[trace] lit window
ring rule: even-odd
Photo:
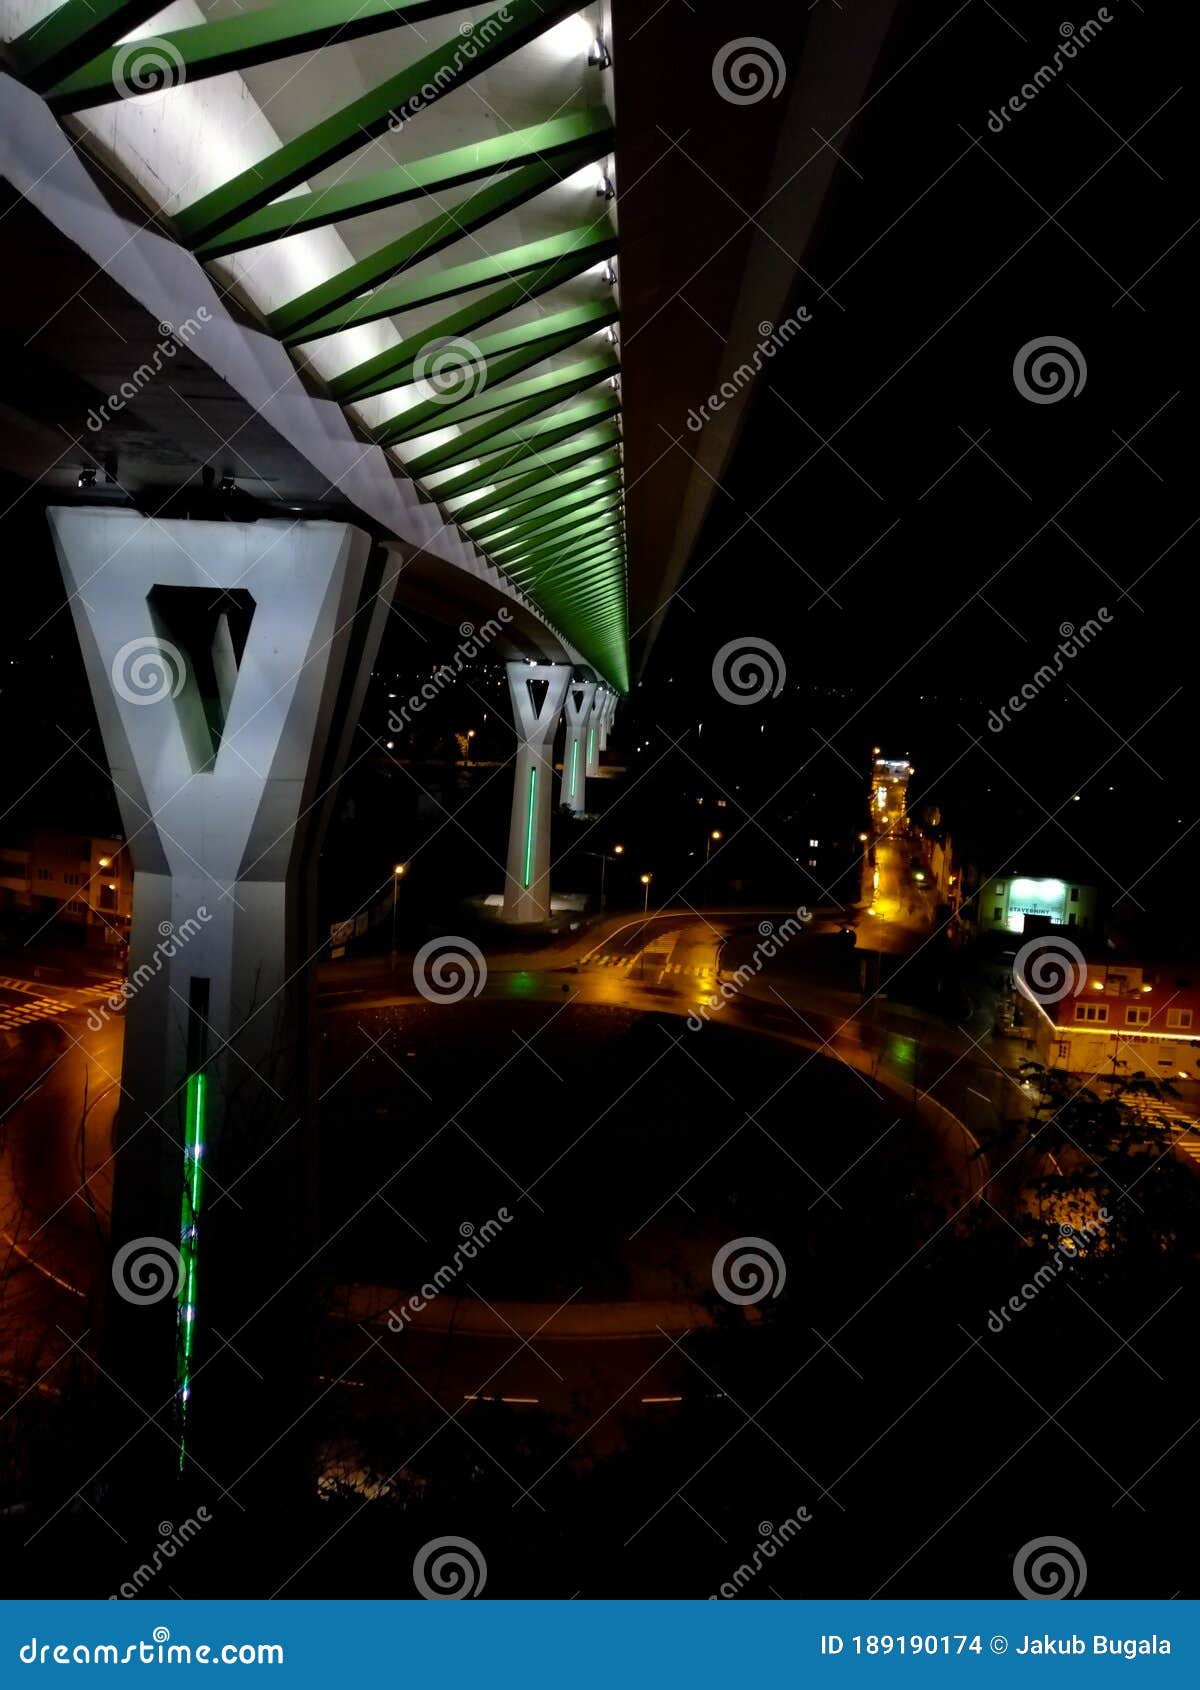
[[[1190,1029],[1192,1025],[1193,1011],[1189,1008],[1173,1008],[1167,1010],[1167,1027],[1173,1029]]]
[[[1137,1007],[1131,1007],[1126,1009],[1125,1021],[1126,1025],[1137,1026],[1148,1024],[1151,1018],[1151,1009]]]

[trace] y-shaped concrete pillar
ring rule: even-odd
[[[597,685],[588,715],[586,749],[586,774],[590,776],[598,775],[600,766],[601,733],[607,690],[601,685]]]
[[[297,1379],[300,1269],[311,1248],[314,1036],[311,964],[321,944],[315,925],[315,864],[328,805],[354,731],[395,578],[382,585],[382,554],[372,559],[368,536],[345,523],[262,521],[253,524],[149,519],[125,510],[62,508],[49,515],[135,871],[112,1229],[114,1290],[105,1343],[135,1426],[156,1421],[143,1454],[190,1460],[228,1483],[282,1431]]]
[[[588,722],[597,686],[596,682],[571,682],[564,699],[566,726],[559,805],[567,808],[577,815],[585,814],[586,767]]]
[[[601,752],[607,750],[607,742],[608,732],[615,715],[617,700],[616,694],[606,690],[599,728],[599,748]]]
[[[554,739],[572,673],[569,665],[509,662],[506,666],[518,745],[502,916],[505,921],[517,923],[546,921],[550,914],[550,826]]]

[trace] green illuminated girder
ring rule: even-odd
[[[357,365],[329,383],[332,396],[343,403],[354,402],[414,381],[414,368],[423,355],[435,353],[439,344],[456,339],[574,278],[593,263],[597,247],[612,247],[610,239],[579,250],[574,256],[549,264],[462,308],[384,352]],[[497,347],[479,342],[480,350],[486,353]]]
[[[614,511],[619,511],[621,506],[621,494],[619,486],[596,497],[594,504],[563,516],[550,517],[543,521],[528,522],[504,535],[499,536],[488,548],[490,554],[498,558],[550,537],[551,533],[558,534],[577,522]]]
[[[589,481],[582,489],[545,502],[536,499],[514,508],[512,512],[490,520],[472,528],[472,538],[484,544],[489,536],[503,543],[510,536],[526,533],[577,507],[585,507],[605,495],[620,490],[621,477],[619,470],[615,469],[608,474]]]
[[[505,571],[520,587],[531,592],[537,591],[543,583],[557,584],[581,578],[595,572],[597,568],[623,556],[623,551],[619,544],[608,543],[585,552],[564,559],[561,568],[537,570]]]
[[[604,353],[512,387],[505,396],[512,402],[503,413],[492,417],[478,427],[425,452],[407,462],[405,468],[410,475],[419,477],[432,470],[477,457],[485,442],[515,432],[513,426],[550,409],[564,399],[582,391],[615,374],[619,366],[617,358],[610,353]]]
[[[488,386],[473,397],[449,404],[439,399],[424,401],[388,421],[375,433],[378,443],[385,446],[401,443],[431,431],[494,413],[520,409],[519,402],[527,397],[531,404],[544,404],[544,384],[552,380],[555,372],[508,386],[491,385],[506,382],[508,377],[566,350],[593,332],[594,328],[584,326],[567,330],[528,349],[507,354],[488,367]],[[565,375],[579,366],[568,366],[561,374]],[[409,465],[410,473],[419,473]]]
[[[458,10],[453,0],[318,0],[277,0],[271,5],[171,31],[147,39],[178,68],[178,79],[193,83],[207,77],[305,53]],[[122,73],[127,68],[119,47],[105,51],[72,76],[54,86],[48,102],[57,112],[74,112],[147,91],[137,83],[127,84]]]
[[[536,472],[553,473],[591,453],[620,443],[620,429],[614,421],[596,428],[582,430],[555,446],[514,448],[520,457],[501,454],[498,459],[453,477],[435,488],[429,489],[440,502],[449,503],[495,484],[515,490],[519,477]],[[530,468],[531,459],[536,469]]]
[[[624,540],[621,534],[602,535],[587,543],[562,554],[556,554],[538,561],[513,565],[503,564],[505,574],[523,585],[545,579],[552,579],[578,565],[589,564],[614,556],[624,556]]]
[[[268,320],[272,330],[292,345],[340,331],[370,317],[389,314],[395,307],[392,298],[377,303],[374,297],[346,309],[357,296],[438,253],[546,190],[589,159],[588,147],[546,163],[539,162],[511,172],[478,190],[454,207],[441,210],[435,217],[270,313]]]
[[[180,212],[174,221],[185,242],[195,244],[219,233],[361,147],[431,103],[421,92],[438,99],[509,56],[576,9],[578,0],[508,0],[503,7],[337,111]]]
[[[603,512],[599,517],[593,517],[575,529],[566,531],[550,540],[536,545],[528,544],[506,555],[502,563],[506,572],[515,567],[539,566],[552,561],[567,549],[585,545],[589,546],[621,537],[623,533],[623,518],[619,512]]]
[[[453,452],[453,456],[437,467],[451,467],[456,463],[466,461],[473,465],[438,489],[439,496],[445,490],[466,490],[469,481],[477,485],[486,485],[493,474],[538,453],[545,448],[567,440],[600,421],[619,416],[620,402],[615,392],[610,391],[585,400],[581,405],[518,428],[506,428],[481,444],[475,451],[461,451],[462,438],[448,442],[440,451]],[[475,468],[475,461],[485,454],[497,454]],[[552,403],[558,403],[562,395],[557,395]]]
[[[471,503],[457,505],[453,512],[457,520],[466,521],[517,497],[522,493],[598,456],[615,450],[619,445],[619,433],[614,427],[606,431],[598,430],[584,436],[578,445],[570,443],[551,454],[540,455],[533,469],[525,468],[521,474],[510,473],[482,498],[474,498]],[[434,490],[440,501],[446,502],[441,488]]]
[[[503,513],[510,521],[517,514],[544,508],[543,501],[548,497],[609,473],[620,465],[619,451],[615,446],[599,454],[585,452],[576,456],[581,460],[570,466],[552,466],[519,478],[511,487],[501,489],[465,510],[455,513],[456,521],[472,532],[481,517],[493,517]],[[518,502],[520,494],[537,485],[537,498]]]
[[[266,206],[195,248],[201,259],[216,258],[299,232],[304,232],[488,178],[502,170],[542,162],[594,145],[598,150],[583,162],[612,150],[613,134],[607,112],[601,108],[570,114],[409,163],[401,163]],[[428,302],[487,283],[506,273],[496,258],[464,265],[409,284],[414,294],[395,309]]]
[[[78,0],[69,0],[9,44],[8,50],[18,74],[34,89],[42,92],[89,61],[103,47],[127,34],[162,8],[161,0]]]

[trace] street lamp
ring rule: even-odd
[[[608,856],[607,852],[601,852],[600,899],[600,911],[602,912],[606,909],[605,875]],[[621,843],[613,846],[613,856],[617,857],[624,853],[624,847]]]
[[[721,840],[723,836],[721,830],[714,829],[706,836],[705,861],[706,868],[710,857],[712,844]]]
[[[639,877],[644,889],[644,915],[648,913],[648,906],[649,890],[652,879],[651,873],[644,873]]]
[[[392,908],[391,939],[391,955],[393,966],[397,954],[396,937],[397,911],[397,898],[400,879],[406,874],[407,865],[403,863],[397,863],[393,865],[392,876],[393,889]]]

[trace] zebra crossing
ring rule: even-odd
[[[1124,1096],[1121,1102],[1134,1116],[1153,1125],[1163,1127],[1172,1133],[1172,1146],[1200,1167],[1200,1122],[1171,1099],[1156,1100],[1141,1096]]]
[[[709,965],[697,965],[670,963],[665,965],[660,965],[660,971],[664,976],[675,975],[706,980],[715,980],[717,971]],[[620,955],[612,953],[605,953],[590,959],[591,965],[599,967],[609,966],[614,968],[627,970],[640,963],[643,952],[630,955]]]
[[[0,1003],[0,1030],[14,1031],[31,1023],[48,1019],[69,1012],[72,1006],[62,1000],[45,995],[38,986],[28,981],[0,975],[0,989],[21,994],[26,1001],[18,1003]]]
[[[73,1001],[50,995],[36,982],[0,974],[0,991],[19,994],[22,1002],[0,1002],[0,1030],[15,1031],[30,1024],[64,1015],[81,1006],[81,1002],[100,1001],[120,991],[124,981],[119,977],[85,988],[68,988]]]

